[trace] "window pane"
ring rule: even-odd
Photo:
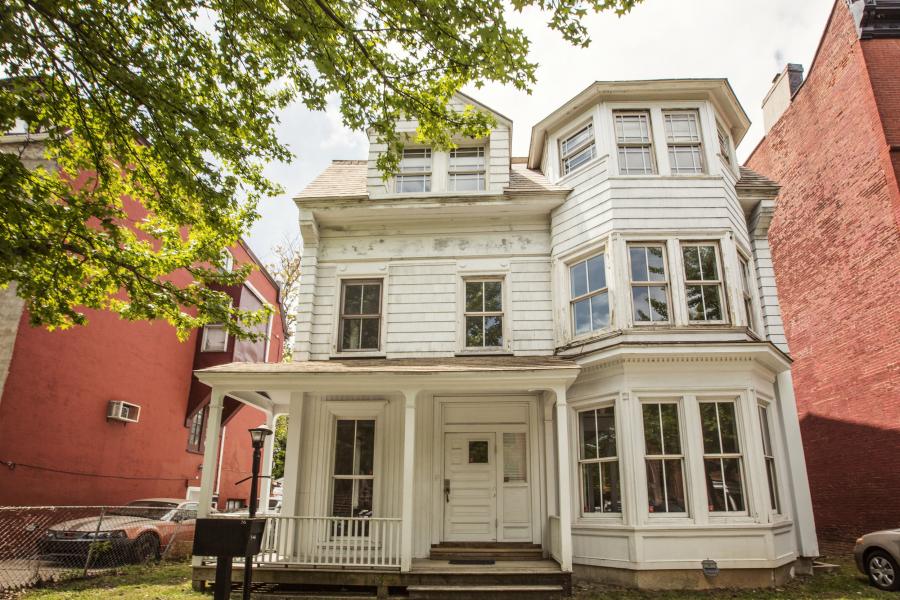
[[[667,497],[669,512],[686,512],[685,491],[685,487],[683,475],[683,464],[681,459],[665,460]]]
[[[341,348],[352,350],[360,349],[360,334],[362,326],[362,319],[343,319],[342,342]]]
[[[597,450],[597,431],[595,411],[586,411],[579,413],[579,417],[581,433],[581,453],[580,458],[585,459],[592,459],[598,457]]]
[[[616,115],[616,127],[617,141],[620,143],[649,143],[649,124],[647,115],[643,114],[637,115]]]
[[[762,441],[764,453],[768,457],[773,455],[771,443],[767,413],[767,409],[763,406],[758,406],[758,412],[761,429]]]
[[[653,174],[653,166],[650,147],[620,147],[618,151],[619,159],[619,166],[622,173],[627,175],[632,174]]]
[[[498,312],[502,310],[502,286],[500,281],[488,281],[484,283],[484,310],[487,312],[494,311]]]
[[[589,259],[587,262],[587,266],[589,287],[589,291],[595,291],[606,287],[605,272],[605,260],[603,255],[599,255]]]
[[[577,335],[591,331],[591,315],[590,298],[574,303],[575,334]]]
[[[345,297],[344,302],[344,313],[349,315],[362,314],[362,307],[363,285],[351,285],[347,284],[344,288]]]
[[[468,442],[468,462],[471,464],[485,464],[489,463],[489,443],[485,440],[474,440]]]
[[[502,330],[502,318],[498,316],[486,316],[484,319],[484,345],[487,347],[499,347],[503,345]]]
[[[667,141],[672,142],[695,142],[700,141],[699,134],[699,128],[697,120],[697,114],[692,112],[674,112],[665,114],[665,124],[667,137]]]
[[[717,403],[720,432],[722,443],[722,453],[736,453],[740,452],[738,440],[736,419],[735,414],[735,404],[730,402]]]
[[[717,454],[721,452],[718,434],[718,425],[716,413],[716,403],[708,402],[700,402],[701,426],[703,435],[704,453],[709,454]]]
[[[357,467],[354,474],[359,475],[373,475],[374,454],[375,424],[375,420],[361,420],[357,422],[356,445],[356,459]]]
[[[484,147],[470,147],[468,148],[459,148],[451,150],[449,160],[449,167],[451,171],[475,171],[484,170],[485,161],[484,160]]]
[[[663,453],[662,438],[662,432],[660,427],[659,410],[660,404],[644,404],[642,408],[644,429],[645,451],[646,455],[659,455]]]
[[[589,124],[565,140],[561,144],[561,153],[564,157],[573,150],[586,142],[593,137],[592,125]]]
[[[637,322],[648,322],[652,321],[650,306],[649,301],[650,288],[643,286],[635,286],[632,288],[634,320]]]
[[[733,511],[741,511],[745,510],[743,491],[741,467],[741,460],[737,458],[730,458],[721,460],[724,466],[724,498],[726,505],[726,510]]]
[[[599,457],[615,457],[617,453],[615,426],[615,412],[614,407],[611,406],[596,410],[597,418],[597,446]]]
[[[485,189],[485,178],[484,173],[475,173],[453,174],[451,173],[449,177],[451,191],[481,191]]]
[[[648,509],[650,513],[686,512],[685,493],[681,459],[661,460],[647,460],[648,502]]]
[[[663,441],[663,450],[665,454],[681,454],[680,437],[677,405],[673,403],[665,403],[660,405],[660,419],[662,423]]]
[[[703,280],[719,280],[716,253],[714,246],[707,245],[698,247],[701,273]]]
[[[205,328],[205,341],[203,349],[205,351],[225,351],[227,346],[227,332],[224,326],[220,325],[207,325]]]
[[[374,479],[363,479],[355,481],[357,488],[357,501],[353,511],[353,516],[358,517],[371,517],[373,513],[373,495]],[[358,535],[363,535],[367,534],[367,529],[361,531],[357,529],[353,534]],[[357,523],[356,528],[361,527]]]
[[[702,286],[703,302],[705,309],[704,316],[700,318],[707,320],[722,320],[723,316],[718,284],[711,286]]]
[[[631,277],[632,281],[648,281],[647,250],[644,246],[633,246],[629,248],[629,254],[631,270]]]
[[[705,314],[703,303],[703,286],[689,285],[686,289],[687,306],[689,315],[689,320],[694,321],[698,321],[705,320]]]
[[[355,421],[351,420],[338,420],[336,430],[335,460],[334,469],[334,473],[338,475],[353,475],[354,454]]]
[[[427,175],[401,175],[396,177],[397,193],[418,193],[430,191],[431,176]]]
[[[483,312],[483,282],[478,281],[476,282],[466,282],[465,286],[466,292],[466,312]]]
[[[778,493],[777,488],[777,482],[775,470],[775,463],[773,458],[767,458],[766,461],[767,476],[769,488],[770,504],[772,509],[777,512],[780,510]]]
[[[678,174],[691,174],[702,173],[702,158],[700,146],[675,146],[669,148],[669,157],[670,163],[673,173]]]
[[[526,434],[523,432],[503,433],[504,453],[504,482],[527,482],[527,465]]]
[[[649,289],[649,300],[652,320],[657,322],[662,321],[668,321],[668,300],[665,286],[652,286],[647,289]]]
[[[600,480],[600,464],[596,463],[582,464],[583,498],[583,512],[588,513],[603,512],[603,497],[602,488]]]
[[[662,247],[651,246],[646,248],[647,253],[649,277],[649,281],[666,281],[665,268]]]
[[[363,286],[362,311],[365,314],[379,314],[381,285],[376,284],[368,284]]]
[[[619,470],[617,461],[601,463],[602,482],[604,495],[603,512],[621,512],[620,485]]]
[[[483,317],[479,316],[475,317],[466,317],[466,347],[483,347],[484,343],[484,336]]]
[[[586,262],[580,262],[570,268],[571,294],[573,298],[586,294],[588,292],[587,273],[587,269]]]
[[[590,298],[591,308],[591,329],[596,330],[608,327],[609,323],[609,314],[608,293],[604,292]]]
[[[353,510],[353,486],[354,480],[350,479],[334,479],[334,488],[332,504],[332,516],[344,517],[348,517],[352,516]]]
[[[360,349],[379,349],[379,331],[380,321],[379,319],[369,318],[361,321],[362,330],[361,335]]]
[[[564,173],[566,174],[587,163],[595,156],[595,147],[592,143],[591,145],[563,161],[564,169]]]
[[[684,246],[682,249],[684,261],[685,276],[686,280],[693,281],[700,280],[701,278],[699,250],[697,246]]]

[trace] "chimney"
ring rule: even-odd
[[[764,99],[762,104],[765,133],[770,130],[789,106],[795,93],[803,82],[803,68],[801,64],[788,63],[782,72],[773,79],[772,86]]]

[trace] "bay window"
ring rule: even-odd
[[[621,513],[621,498],[619,468],[617,453],[615,410],[613,406],[578,412],[580,438],[579,449],[579,467],[581,480],[582,502],[582,510],[584,514],[595,513]]]
[[[565,175],[584,165],[596,156],[596,151],[594,131],[592,123],[588,123],[574,133],[560,141],[560,157],[562,174]]]
[[[758,408],[762,440],[763,452],[766,470],[771,509],[776,513],[780,513],[780,501],[777,482],[775,460],[770,431],[769,411],[768,406],[760,404]]]
[[[342,282],[339,345],[340,351],[355,351],[378,350],[380,345],[381,299],[381,280],[350,280]]]
[[[619,172],[623,175],[647,175],[656,173],[655,162],[653,156],[650,116],[648,111],[615,111],[614,116],[614,123],[617,149]]]
[[[684,457],[681,443],[678,405],[673,402],[643,403],[642,408],[648,495],[648,510],[652,513],[687,513],[684,474]]]
[[[718,246],[713,243],[684,243],[682,247],[688,314],[690,322],[719,322],[724,321],[724,310],[723,303],[724,295],[718,250]]]
[[[699,120],[699,114],[692,110],[680,110],[678,111],[664,111],[663,115],[670,168],[673,175],[704,173],[704,165]]]
[[[609,327],[609,302],[605,268],[605,258],[603,254],[598,254],[588,259],[569,266],[571,297],[570,301],[574,332],[576,336]]]
[[[656,323],[669,321],[667,272],[666,271],[664,246],[660,244],[634,244],[629,246],[629,256],[633,309],[633,318],[635,323]]]
[[[375,420],[361,420],[339,419],[336,423],[332,485],[331,515],[337,517],[358,517],[367,518],[373,516],[375,427]],[[345,522],[336,522],[331,533],[335,535],[367,535],[367,527],[350,525]]]
[[[734,401],[704,401],[699,403],[703,441],[703,458],[708,500],[709,512],[746,512],[742,459],[736,414],[736,405]]]
[[[759,330],[757,326],[755,312],[753,308],[752,296],[750,284],[750,269],[749,260],[743,256],[739,255],[740,270],[742,290],[743,303],[747,326],[753,331],[758,332]]]

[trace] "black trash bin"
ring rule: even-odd
[[[234,557],[248,557],[257,554],[261,548],[266,519],[262,518],[247,519],[227,518],[205,518],[196,520],[193,552],[194,556],[215,556],[217,561],[214,600],[226,600],[230,594],[232,563]]]

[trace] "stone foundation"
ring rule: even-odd
[[[573,565],[573,574],[575,581],[602,583],[651,590],[703,590],[723,588],[768,588],[780,586],[789,582],[795,574],[794,562],[775,568],[722,569],[716,577],[706,577],[701,569],[691,570],[682,569],[640,570],[625,569],[587,565]]]

